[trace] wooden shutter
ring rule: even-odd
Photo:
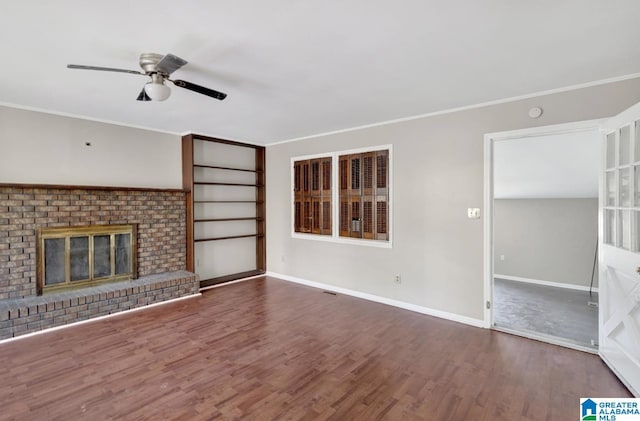
[[[375,232],[376,239],[383,240],[388,240],[388,209],[386,200],[378,200],[376,203],[376,234]]]
[[[340,206],[339,214],[340,220],[340,236],[381,240],[388,240],[388,176],[388,150],[383,150],[358,154],[343,155],[339,157],[340,192],[339,190]]]
[[[320,198],[316,197],[312,197],[311,200],[312,205],[311,224],[311,229],[312,233],[316,234],[320,234],[321,222],[321,203]]]
[[[375,238],[378,240],[389,240],[389,235],[388,229],[389,225],[388,202],[389,193],[388,178],[389,180],[388,150],[376,151],[376,188],[375,193],[376,197],[375,232]]]
[[[319,160],[313,160],[310,162],[311,180],[311,196],[319,196],[321,193],[321,171],[320,167],[321,163]]]
[[[294,231],[304,233],[311,232],[311,216],[310,175],[310,164],[308,160],[303,161],[298,161],[294,162]]]
[[[342,199],[341,197],[340,204],[340,210],[339,214],[340,222],[340,236],[350,236],[350,225],[351,221],[350,219],[349,204],[348,199]]]
[[[319,159],[295,161],[293,170],[294,174],[294,232],[332,235],[331,200],[331,164],[333,160],[329,157]]]
[[[362,160],[361,158],[361,154],[354,154],[349,156],[349,165],[350,169],[349,174],[349,195],[361,195],[361,177],[362,173],[361,169],[362,165],[361,164]]]
[[[332,185],[331,181],[332,175],[332,165],[331,167],[332,159],[330,158],[326,158],[322,160],[322,195],[325,196],[331,197],[332,191]]]
[[[349,208],[349,191],[350,183],[349,179],[350,169],[350,159],[348,155],[339,157],[339,198],[340,202],[339,215],[339,236],[350,236],[350,226],[351,222]]]
[[[362,173],[361,168],[361,154],[353,154],[340,156],[339,161],[339,166],[340,188],[339,194],[340,200],[340,236],[353,237],[361,237],[361,211],[360,206],[361,184]]]
[[[311,232],[311,222],[312,218],[311,207],[311,201],[307,199],[302,202],[302,210],[303,208],[302,217],[302,223],[301,232],[307,233]]]
[[[332,235],[332,157],[321,159],[321,206],[320,213],[321,217],[320,228],[320,234],[327,235]]]
[[[352,195],[349,200],[350,206],[351,215],[350,236],[353,237],[358,238],[362,237],[362,226],[361,203],[360,196]]]
[[[376,202],[376,229],[375,236],[376,240],[389,240],[389,232],[388,228],[389,214],[388,209],[387,202],[386,198],[379,198]]]
[[[320,219],[321,217],[320,226],[320,234],[327,235],[332,235],[332,157],[321,159],[320,166],[320,180],[321,199]]]
[[[349,178],[349,161],[350,161],[348,156],[341,156],[339,159],[339,163],[340,193],[341,196],[348,194]]]
[[[375,187],[375,179],[376,173],[375,171],[376,155],[375,151],[370,153],[366,153],[362,155],[362,183],[363,195],[373,195]]]
[[[362,200],[362,237],[368,239],[375,239],[374,230],[374,208],[373,210],[374,202],[372,196],[365,196]]]
[[[361,234],[362,238],[370,239],[374,239],[375,223],[374,198],[376,187],[376,152],[370,152],[362,154],[362,213],[361,217],[362,221],[362,232]]]
[[[388,196],[388,150],[376,152],[376,195],[383,195]]]
[[[353,154],[349,156],[349,166],[350,170],[349,175],[350,190],[349,188],[350,232],[350,237],[361,238],[362,236],[362,224],[361,203],[362,185],[363,165],[362,154]]]
[[[312,233],[316,234],[320,234],[320,209],[321,185],[320,180],[321,176],[320,165],[320,160],[311,160],[309,163],[309,169],[310,187],[309,195],[311,204],[310,211],[310,228]]]
[[[302,170],[304,161],[296,161],[293,168],[294,174],[294,232],[303,232],[302,227],[303,221],[302,208],[302,204],[304,200],[302,174]]]
[[[302,164],[302,191],[304,195],[305,196],[309,196],[310,185],[309,174],[309,161],[303,161]]]
[[[302,211],[301,206],[301,201],[295,201],[294,206],[294,224],[295,232],[301,232],[301,223],[302,217],[301,213]]]
[[[332,235],[332,203],[330,197],[328,200],[323,198],[321,212],[322,223],[321,224],[321,234],[326,235]]]

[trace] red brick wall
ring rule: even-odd
[[[185,193],[173,191],[141,190],[108,190],[25,187],[0,187],[0,299],[29,297],[36,294],[36,229],[40,227],[52,227],[115,224],[137,224],[138,233],[137,274],[141,276],[185,269],[186,253],[186,212]]]

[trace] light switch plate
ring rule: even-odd
[[[468,218],[471,219],[479,219],[480,217],[480,208],[468,208]]]

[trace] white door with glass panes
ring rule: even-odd
[[[639,103],[603,124],[605,141],[604,174],[604,187],[600,200],[601,229],[599,238],[600,250],[600,280],[599,349],[601,357],[632,392],[636,397],[640,392],[640,103]]]

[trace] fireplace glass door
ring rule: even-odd
[[[108,225],[100,226],[53,228],[40,229],[37,249],[38,269],[38,292],[41,293],[82,286],[100,282],[130,279],[135,278],[135,254],[136,234],[134,225]]]

